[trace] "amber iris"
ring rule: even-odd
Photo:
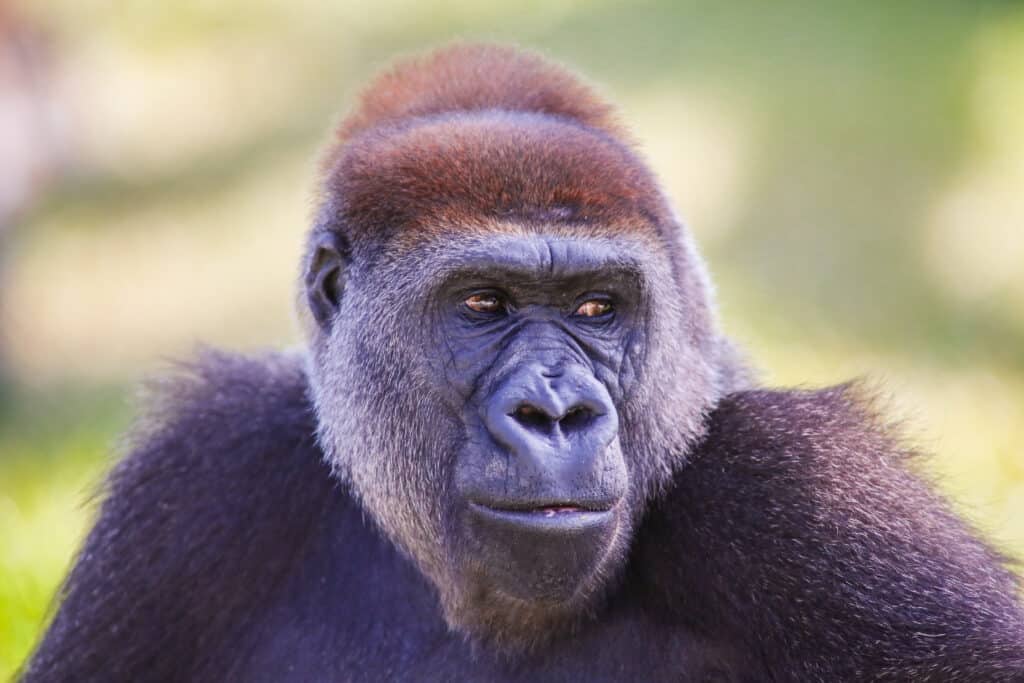
[[[466,299],[464,303],[471,310],[478,313],[496,313],[501,312],[504,308],[504,303],[497,295],[490,293],[479,293],[471,296]]]
[[[612,306],[609,301],[598,299],[592,299],[584,302],[575,310],[575,315],[587,317],[599,317],[607,314],[611,312]]]

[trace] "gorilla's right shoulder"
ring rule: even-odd
[[[201,535],[252,534],[290,536],[301,527],[312,509],[344,494],[326,464],[316,438],[316,418],[309,396],[304,356],[299,351],[244,355],[204,349],[194,359],[176,364],[172,372],[146,383],[140,416],[126,439],[126,454],[109,475],[102,514],[109,522],[160,525],[152,531],[165,538],[179,523],[193,542],[202,540]],[[224,547],[229,538],[205,539]],[[229,528],[229,524],[244,524],[243,528]]]
[[[141,414],[126,440],[126,455],[113,470],[108,481],[107,504],[116,506],[118,498],[152,507],[170,506],[180,511],[183,504],[250,506],[254,512],[275,502],[260,498],[275,492],[286,496],[297,487],[309,497],[311,482],[322,481],[325,494],[333,483],[316,440],[316,420],[308,392],[304,358],[300,352],[268,353],[248,356],[203,348],[194,359],[176,364],[172,371],[145,384]],[[136,488],[147,489],[140,502]]]
[[[149,672],[154,680],[189,678],[203,662],[204,643],[216,642],[273,595],[276,586],[294,569],[325,519],[359,519],[350,500],[325,463],[314,432],[316,425],[301,354],[243,356],[204,350],[194,361],[180,364],[175,372],[150,383],[141,418],[127,440],[127,453],[108,476],[98,517],[61,592],[61,605],[31,664],[26,680],[62,680],[73,671],[75,680],[90,680],[93,674],[106,680],[135,679],[140,671]],[[157,657],[155,652],[176,652],[177,658]],[[116,663],[103,654],[119,652]]]
[[[152,476],[195,475],[194,485],[202,484],[200,474],[245,476],[246,472],[280,468],[288,462],[319,459],[315,436],[316,422],[313,408],[308,396],[304,357],[298,352],[268,353],[249,356],[203,348],[194,359],[177,363],[171,371],[148,382],[144,387],[141,414],[127,439],[127,455],[112,473],[111,484],[116,487],[136,478],[148,479]]]

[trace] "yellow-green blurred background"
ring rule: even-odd
[[[130,419],[134,384],[201,340],[246,349],[294,343],[298,337],[291,309],[300,243],[310,212],[317,149],[360,83],[391,56],[459,37],[510,40],[539,49],[584,71],[618,103],[712,264],[726,328],[744,344],[770,384],[819,385],[865,375],[892,397],[889,403],[918,443],[937,455],[931,468],[965,513],[1007,550],[1024,556],[1024,5],[1008,2],[922,0],[901,2],[734,1],[586,2],[579,0],[314,2],[310,0],[25,0],[0,0],[0,326],[0,679],[16,668],[36,638],[50,600],[91,517],[89,494],[107,466],[117,435]]]

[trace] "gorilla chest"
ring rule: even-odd
[[[436,592],[418,570],[353,515],[344,515],[342,527],[329,530],[281,584],[274,600],[255,609],[242,633],[231,639],[231,652],[210,654],[210,661],[233,661],[226,671],[207,671],[213,680],[280,681],[530,681],[691,681],[696,682],[758,680],[742,675],[741,654],[719,643],[709,643],[679,626],[654,619],[643,599],[622,595],[575,636],[559,638],[540,651],[511,660],[483,646],[468,644],[461,634],[450,631],[442,616]]]
[[[511,682],[628,681],[632,680],[714,682],[756,680],[739,674],[736,662],[715,647],[682,633],[673,633],[638,618],[614,618],[578,636],[559,641],[543,652],[515,661],[504,660],[479,647],[468,646],[460,636],[448,632],[444,624],[434,624],[427,630],[420,624],[363,625],[339,640],[325,641],[322,625],[279,625],[279,630],[263,639],[243,667],[236,671],[239,680],[262,681],[464,681]]]
[[[484,681],[488,682],[669,681],[716,682],[758,680],[744,673],[734,650],[702,640],[679,627],[655,622],[633,605],[610,610],[577,635],[558,640],[543,651],[511,661],[479,645],[469,645],[460,634],[451,632],[440,616],[433,593],[420,584],[387,583],[396,578],[383,571],[378,587],[354,591],[341,599],[336,595],[297,601],[292,596],[284,610],[275,610],[258,629],[244,659],[229,675],[230,679],[253,681]]]

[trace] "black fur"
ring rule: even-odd
[[[165,382],[131,453],[114,471],[102,513],[65,588],[62,606],[24,677],[26,681],[418,680],[927,681],[1024,681],[1024,616],[1016,599],[1016,580],[909,468],[908,456],[847,387],[814,392],[747,391],[726,397],[710,417],[708,436],[648,514],[631,552],[624,578],[587,625],[528,656],[511,660],[468,642],[445,626],[432,588],[375,528],[331,475],[314,440],[315,421],[299,356],[251,358],[210,353],[175,380]]]
[[[904,448],[853,386],[843,386],[820,391],[747,391],[727,397],[715,411],[708,436],[676,480],[676,489],[655,509],[640,541],[636,565],[650,572],[672,614],[701,633],[712,634],[759,656],[773,680],[1024,681],[1024,619],[1019,602],[1017,578],[1005,568],[1004,558],[980,541],[915,472],[914,454]]]

